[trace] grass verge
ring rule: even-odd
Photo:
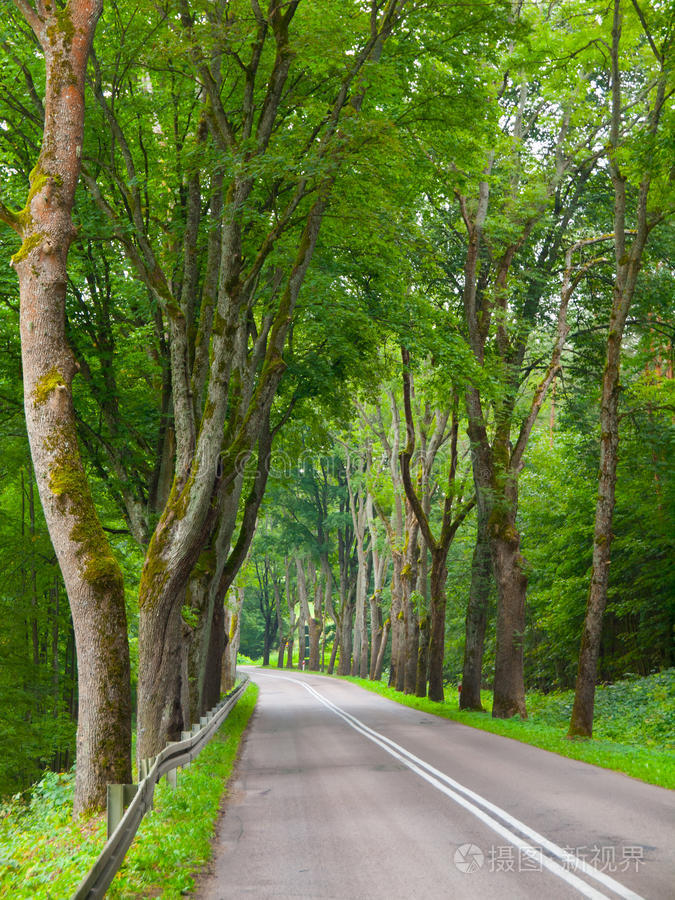
[[[233,769],[242,736],[256,703],[258,690],[256,685],[251,683],[216,735],[191,765],[178,773],[178,787],[173,791],[163,779],[155,790],[154,808],[143,820],[121,868],[106,894],[110,898],[162,897],[168,900],[182,897],[194,887],[194,877],[211,856],[211,841],[220,803]],[[73,776],[48,773],[35,788],[28,804],[16,798],[0,809],[0,898],[61,900],[71,895],[99,854],[105,842],[105,816],[71,819]]]
[[[666,740],[659,746],[613,740],[601,737],[590,740],[570,740],[565,737],[569,719],[565,702],[560,703],[560,695],[528,694],[527,701],[532,716],[525,721],[517,717],[507,720],[491,718],[490,714],[492,698],[490,692],[482,692],[482,701],[487,713],[459,711],[456,698],[439,703],[398,692],[383,683],[352,677],[344,677],[349,681],[398,703],[472,727],[517,740],[574,759],[617,771],[665,788],[675,789],[675,756],[672,745]],[[664,697],[665,713],[672,724],[674,716],[672,695],[668,701]],[[614,733],[621,732],[616,716]],[[597,733],[603,734],[601,725]]]

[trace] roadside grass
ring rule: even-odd
[[[173,791],[164,779],[156,786],[153,810],[145,816],[123,864],[105,896],[117,900],[140,897],[181,898],[194,887],[194,877],[210,858],[212,837],[220,803],[233,770],[242,736],[256,703],[259,688],[251,683],[216,735],[190,766],[178,772],[178,787]],[[75,775],[47,773],[33,789],[31,798],[27,803],[19,797],[0,807],[0,898],[63,900],[72,894],[99,854],[105,842],[105,816],[72,819],[71,814]]]
[[[528,720],[521,720],[519,716],[507,720],[491,718],[492,694],[487,691],[480,692],[486,713],[459,711],[457,695],[452,689],[446,691],[446,699],[443,704],[401,693],[383,683],[352,677],[344,679],[401,704],[476,728],[523,742],[568,757],[624,773],[652,784],[675,790],[675,668],[643,678],[632,677],[614,684],[598,686],[596,696],[594,738],[590,740],[571,740],[566,737],[573,700],[573,691],[543,693],[532,691],[527,693]]]

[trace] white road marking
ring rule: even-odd
[[[594,900],[608,900],[607,896],[543,853],[543,848],[564,863],[594,879],[625,900],[645,900],[641,896],[580,858],[551,841],[507,812],[435,768],[385,736],[371,728],[326,698],[313,687],[300,679],[265,672],[255,674],[291,682],[302,686],[321,703],[357,731],[387,752],[438,790],[463,807],[523,852],[576,889],[585,896]],[[509,829],[508,825],[525,835],[539,846],[534,846]],[[504,825],[488,814],[485,809],[502,819]]]

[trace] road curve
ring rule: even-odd
[[[345,681],[295,672],[246,669],[260,688],[260,698],[214,844],[214,860],[196,895],[201,900],[230,900],[241,897],[371,900],[475,898],[554,900],[573,897],[672,900],[675,896],[675,804],[672,792],[627,777],[398,705]]]

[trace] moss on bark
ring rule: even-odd
[[[77,552],[81,565],[81,576],[97,594],[123,593],[123,576],[98,519],[86,476],[81,462],[74,426],[65,425],[54,431],[45,441],[45,448],[54,455],[49,474],[49,487],[63,511],[73,518],[74,522],[69,537],[79,548]],[[34,392],[34,403],[45,402],[53,391],[63,386],[63,380],[55,367],[41,379]]]

